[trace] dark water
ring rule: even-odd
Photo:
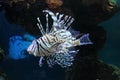
[[[120,67],[120,61],[119,63],[120,59],[119,56],[120,58],[120,46],[119,48],[120,42],[120,12],[119,12],[117,13],[110,19],[100,24],[101,25],[102,25],[107,32],[107,40],[104,47],[100,52],[99,55],[100,53],[100,58],[106,63],[113,64],[119,67]],[[116,0],[116,1],[118,5],[119,7],[120,5],[120,0]]]
[[[107,39],[106,43],[104,47],[100,52],[100,55],[103,61],[105,61],[107,63],[113,64],[119,66],[120,68],[120,61],[119,63],[120,59],[120,46],[119,48],[120,42],[120,12],[117,13],[109,20],[102,23],[101,24],[107,32]]]
[[[100,52],[100,57],[103,61],[107,63],[116,65],[116,66],[120,67],[120,61],[119,63],[120,59],[120,46],[119,48],[120,42],[120,12],[117,13],[110,19],[100,24],[101,25],[102,25],[107,32],[107,39],[106,43],[104,47]],[[118,6],[120,6],[120,0],[115,0]]]
[[[6,73],[9,79],[10,80],[64,80],[65,74],[64,69],[63,69],[59,67],[52,68],[48,68],[46,65],[41,68],[38,66],[38,62],[39,58],[36,58],[32,56],[28,57],[30,58],[27,58],[19,60],[5,59],[6,60],[2,62],[4,63],[0,63],[0,64],[2,68]],[[107,32],[107,39],[106,43],[104,47],[100,52],[99,54],[101,59],[106,63],[113,64],[119,67],[120,67],[120,35],[120,12],[118,12],[110,19],[109,20],[102,23],[99,25],[102,25]],[[2,45],[3,49],[7,51],[8,49],[8,43],[9,37],[13,36],[14,35],[21,35],[25,32],[24,31],[20,26],[13,24],[9,24],[6,20],[4,14],[4,12],[0,12],[0,44]],[[120,0],[117,1],[118,5],[120,5]]]

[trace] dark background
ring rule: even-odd
[[[28,58],[23,59],[19,60],[14,60],[10,59],[6,56],[5,60],[4,60],[0,63],[0,67],[4,70],[7,75],[9,79],[10,80],[64,80],[65,78],[65,70],[57,66],[54,68],[49,68],[45,65],[41,68],[39,67],[38,62],[39,58],[37,58],[33,56],[31,56]],[[120,67],[120,49],[120,16],[120,12],[118,12],[110,19],[100,24],[100,26],[101,24],[106,31],[107,31],[107,40],[104,47],[99,53],[100,57],[104,62],[109,64],[113,64],[119,67]],[[24,34],[24,30],[18,25],[8,23],[6,19],[5,20],[4,12],[0,12],[0,43],[5,51],[9,50],[8,49],[8,41],[9,37],[16,35],[21,35],[23,31]],[[118,5],[120,5],[120,0],[117,0]]]

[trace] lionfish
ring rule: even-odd
[[[73,36],[72,31],[74,32],[71,27],[71,23],[72,24],[74,20],[75,19],[70,16],[64,15],[65,14],[55,13],[51,12],[53,11],[48,10],[44,10],[42,11],[46,13],[46,29],[45,31],[39,17],[37,17],[38,22],[37,25],[39,27],[41,34],[42,32],[42,37],[39,38],[34,40],[33,41],[30,46],[29,46],[27,50],[29,54],[33,54],[34,56],[38,56],[40,57],[39,64],[41,67],[43,63],[43,60],[47,60],[46,61],[49,67],[51,67],[56,64],[57,64],[64,68],[65,67],[71,66],[74,63],[72,63],[74,59],[75,53],[76,55],[79,50],[78,50],[73,47],[78,46],[90,44],[94,44],[90,41],[89,36],[89,34],[85,34],[78,38],[74,35]],[[48,29],[51,27],[48,25],[49,21],[48,16],[51,16],[51,18],[53,21],[53,23],[51,29]]]

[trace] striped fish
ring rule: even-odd
[[[42,61],[44,58],[45,56],[47,61],[47,62],[50,67],[55,64],[57,64],[61,66],[61,67],[65,67],[73,65],[72,64],[72,63],[74,56],[78,51],[79,50],[74,49],[70,49],[76,46],[86,45],[88,44],[92,44],[92,43],[89,38],[89,34],[86,34],[79,38],[76,38],[73,34],[72,36],[71,30],[72,30],[70,25],[71,25],[74,20],[75,19],[70,16],[65,16],[64,14],[56,13],[51,12],[53,11],[47,10],[43,10],[43,12],[47,13],[46,16],[46,31],[44,30],[39,17],[37,18],[38,22],[37,25],[40,30],[41,34],[42,32],[42,37],[41,37],[37,39],[33,40],[32,44],[28,47],[27,52],[28,50],[29,54],[33,54],[35,56],[40,56],[40,59],[39,64],[41,65],[43,64]],[[48,19],[48,15],[50,15],[53,20],[53,24],[51,29],[52,30],[48,31],[49,30]],[[64,20],[63,18],[64,16]],[[78,35],[77,33],[76,35]]]

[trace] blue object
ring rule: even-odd
[[[9,39],[9,56],[11,58],[17,60],[17,59],[22,59],[25,58],[29,56],[27,54],[28,54],[26,50],[31,43],[31,41],[30,40],[34,39],[34,37],[29,35],[29,34],[26,35],[25,33],[24,37],[21,36],[12,36],[12,37],[10,37],[10,39]],[[25,39],[25,38],[28,38],[28,39]],[[25,36],[26,36],[26,37]],[[25,37],[25,38],[24,37]],[[29,39],[30,39],[30,40]]]

